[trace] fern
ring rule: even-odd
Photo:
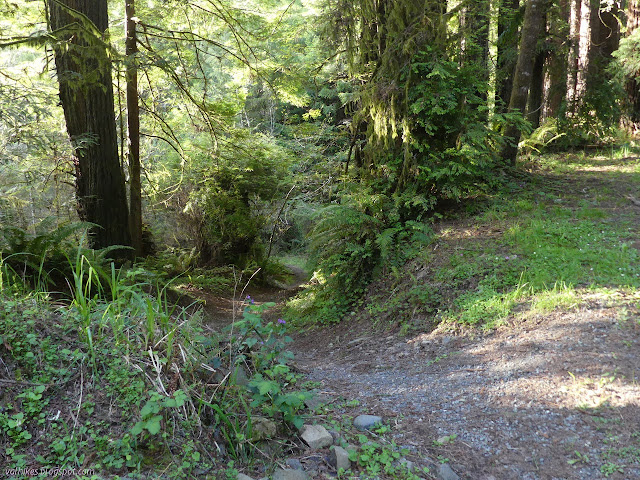
[[[310,236],[310,246],[312,254],[312,265],[324,279],[325,283],[316,287],[314,307],[318,310],[317,315],[325,322],[337,322],[364,293],[366,287],[375,276],[389,267],[399,266],[407,260],[408,256],[430,240],[430,229],[426,224],[416,221],[401,222],[397,207],[403,203],[383,195],[373,195],[360,191],[357,195],[347,195],[342,198],[344,203],[325,207],[316,214],[317,223]]]
[[[87,222],[76,222],[54,227],[54,221],[53,217],[48,217],[35,227],[35,234],[30,233],[23,229],[12,226],[6,226],[0,227],[0,254],[5,264],[26,281],[31,280],[34,284],[49,283],[54,283],[55,273],[62,273],[69,270],[68,252],[77,248],[76,235],[85,231],[93,225]]]

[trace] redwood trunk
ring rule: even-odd
[[[637,72],[635,76],[627,80],[625,87],[627,94],[630,107],[629,119],[635,131],[640,124],[640,85],[638,82],[638,77],[640,76],[640,72]],[[631,35],[640,25],[640,0],[630,0],[629,3],[627,17],[627,35]]]
[[[54,49],[60,100],[63,108],[68,133],[74,149],[74,156],[78,212],[81,219],[96,224],[90,231],[90,243],[95,249],[115,245],[130,245],[130,238],[125,185],[118,154],[113,92],[110,61],[107,53],[105,35],[108,25],[107,0],[56,0],[47,3],[48,20],[51,31],[58,32]]]

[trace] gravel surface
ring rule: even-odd
[[[620,307],[607,306],[606,301],[593,298],[587,300],[580,309],[536,317],[487,334],[469,333],[456,336],[440,331],[409,337],[375,333],[354,339],[352,333],[361,329],[345,324],[325,332],[314,331],[299,337],[294,345],[297,362],[308,374],[308,380],[320,382],[324,392],[339,397],[361,400],[361,412],[382,415],[398,426],[393,429],[398,444],[411,444],[418,456],[446,459],[461,478],[477,480],[550,479],[640,479],[640,387],[636,381],[640,370],[640,329],[637,312],[619,317]],[[434,444],[437,438],[457,434],[455,441],[439,446]],[[638,299],[627,299],[630,305]]]

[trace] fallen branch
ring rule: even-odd
[[[634,205],[640,207],[640,200],[637,199],[630,195],[626,195],[626,198],[631,201]]]

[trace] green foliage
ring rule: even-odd
[[[419,473],[428,474],[429,470],[425,468],[423,472],[413,471],[410,469],[405,457],[409,451],[399,447],[393,442],[387,443],[380,436],[375,440],[371,440],[365,434],[360,434],[357,439],[360,444],[359,450],[349,450],[349,459],[357,464],[363,471],[366,479],[380,478],[381,474],[387,478],[407,480],[418,480],[420,477]],[[386,433],[382,431],[378,433]]]
[[[387,196],[362,192],[343,196],[341,204],[327,206],[316,213],[317,223],[310,235],[311,264],[318,282],[298,298],[289,303],[291,310],[289,315],[312,319],[325,323],[338,322],[363,294],[368,283],[376,276],[401,265],[424,244],[429,241],[431,233],[427,224],[411,220],[402,222],[400,212],[403,206]]]
[[[615,61],[610,67],[610,71],[620,79],[636,81],[638,73],[640,70],[640,30],[634,29],[632,33],[626,36],[620,40],[620,44],[618,50],[613,53]]]
[[[69,272],[68,263],[68,256],[71,251],[76,249],[77,237],[85,232],[91,226],[85,222],[77,222],[64,225],[56,225],[56,218],[48,217],[34,227],[35,233],[31,233],[18,227],[12,226],[0,226],[0,255],[3,260],[3,265],[12,269],[12,271],[24,279],[29,279],[39,285],[52,282],[52,276],[60,277]]]
[[[259,143],[259,137],[253,137],[253,144],[249,145],[243,133],[236,137],[236,147],[216,155],[211,159],[202,158],[195,160],[200,167],[192,173],[199,177],[182,210],[185,220],[192,226],[199,255],[200,263],[210,265],[235,264],[243,268],[253,259],[259,263],[264,259],[263,230],[271,213],[267,202],[277,200],[282,190],[282,179],[286,162],[286,152],[274,146],[266,139]]]
[[[409,116],[408,121],[408,141],[412,153],[404,153],[403,175],[407,176],[403,181],[416,192],[427,191],[437,200],[444,198],[459,199],[470,192],[477,189],[480,182],[488,180],[496,165],[496,153],[500,147],[501,135],[488,125],[487,84],[482,79],[482,72],[478,65],[468,62],[462,65],[432,49],[426,49],[415,54],[408,71],[404,75],[410,87],[408,91]],[[492,120],[496,124],[519,121],[515,115],[496,115]],[[414,159],[407,165],[406,155]]]
[[[593,84],[581,99],[576,112],[572,113],[568,111],[561,112],[558,122],[558,133],[564,135],[555,142],[558,147],[566,149],[573,146],[602,145],[614,143],[618,138],[618,129],[620,118],[623,112],[622,105],[620,99],[625,98],[623,83],[619,77],[608,75],[603,75],[599,82]]]
[[[0,290],[0,348],[6,367],[18,383],[5,397],[8,401],[0,410],[0,445],[10,458],[9,467],[23,466],[26,450],[44,452],[37,458],[41,466],[81,466],[89,455],[96,457],[91,467],[119,474],[147,470],[158,456],[163,457],[161,469],[172,463],[173,478],[187,478],[195,468],[208,468],[210,445],[194,440],[202,436],[202,430],[221,432],[220,449],[238,460],[249,461],[255,446],[252,425],[255,417],[270,418],[279,425],[281,433],[301,424],[300,412],[307,394],[290,389],[297,381],[287,364],[293,355],[284,348],[291,339],[285,335],[285,321],[263,322],[261,312],[269,306],[248,306],[242,319],[230,327],[229,335],[203,335],[198,314],[172,305],[161,290],[155,298],[144,292],[151,287],[138,279],[150,277],[139,269],[126,271],[113,268],[103,283],[95,281],[99,276],[87,256],[79,253],[74,268],[74,296],[69,306],[53,309],[42,294],[38,300],[20,295],[10,296],[7,288]],[[75,406],[73,418],[56,410],[59,398]],[[107,410],[121,420],[116,423],[102,421]],[[249,379],[240,379],[240,369]],[[210,396],[213,383],[217,395]],[[80,394],[75,387],[81,382]],[[107,291],[110,302],[104,302]]]

